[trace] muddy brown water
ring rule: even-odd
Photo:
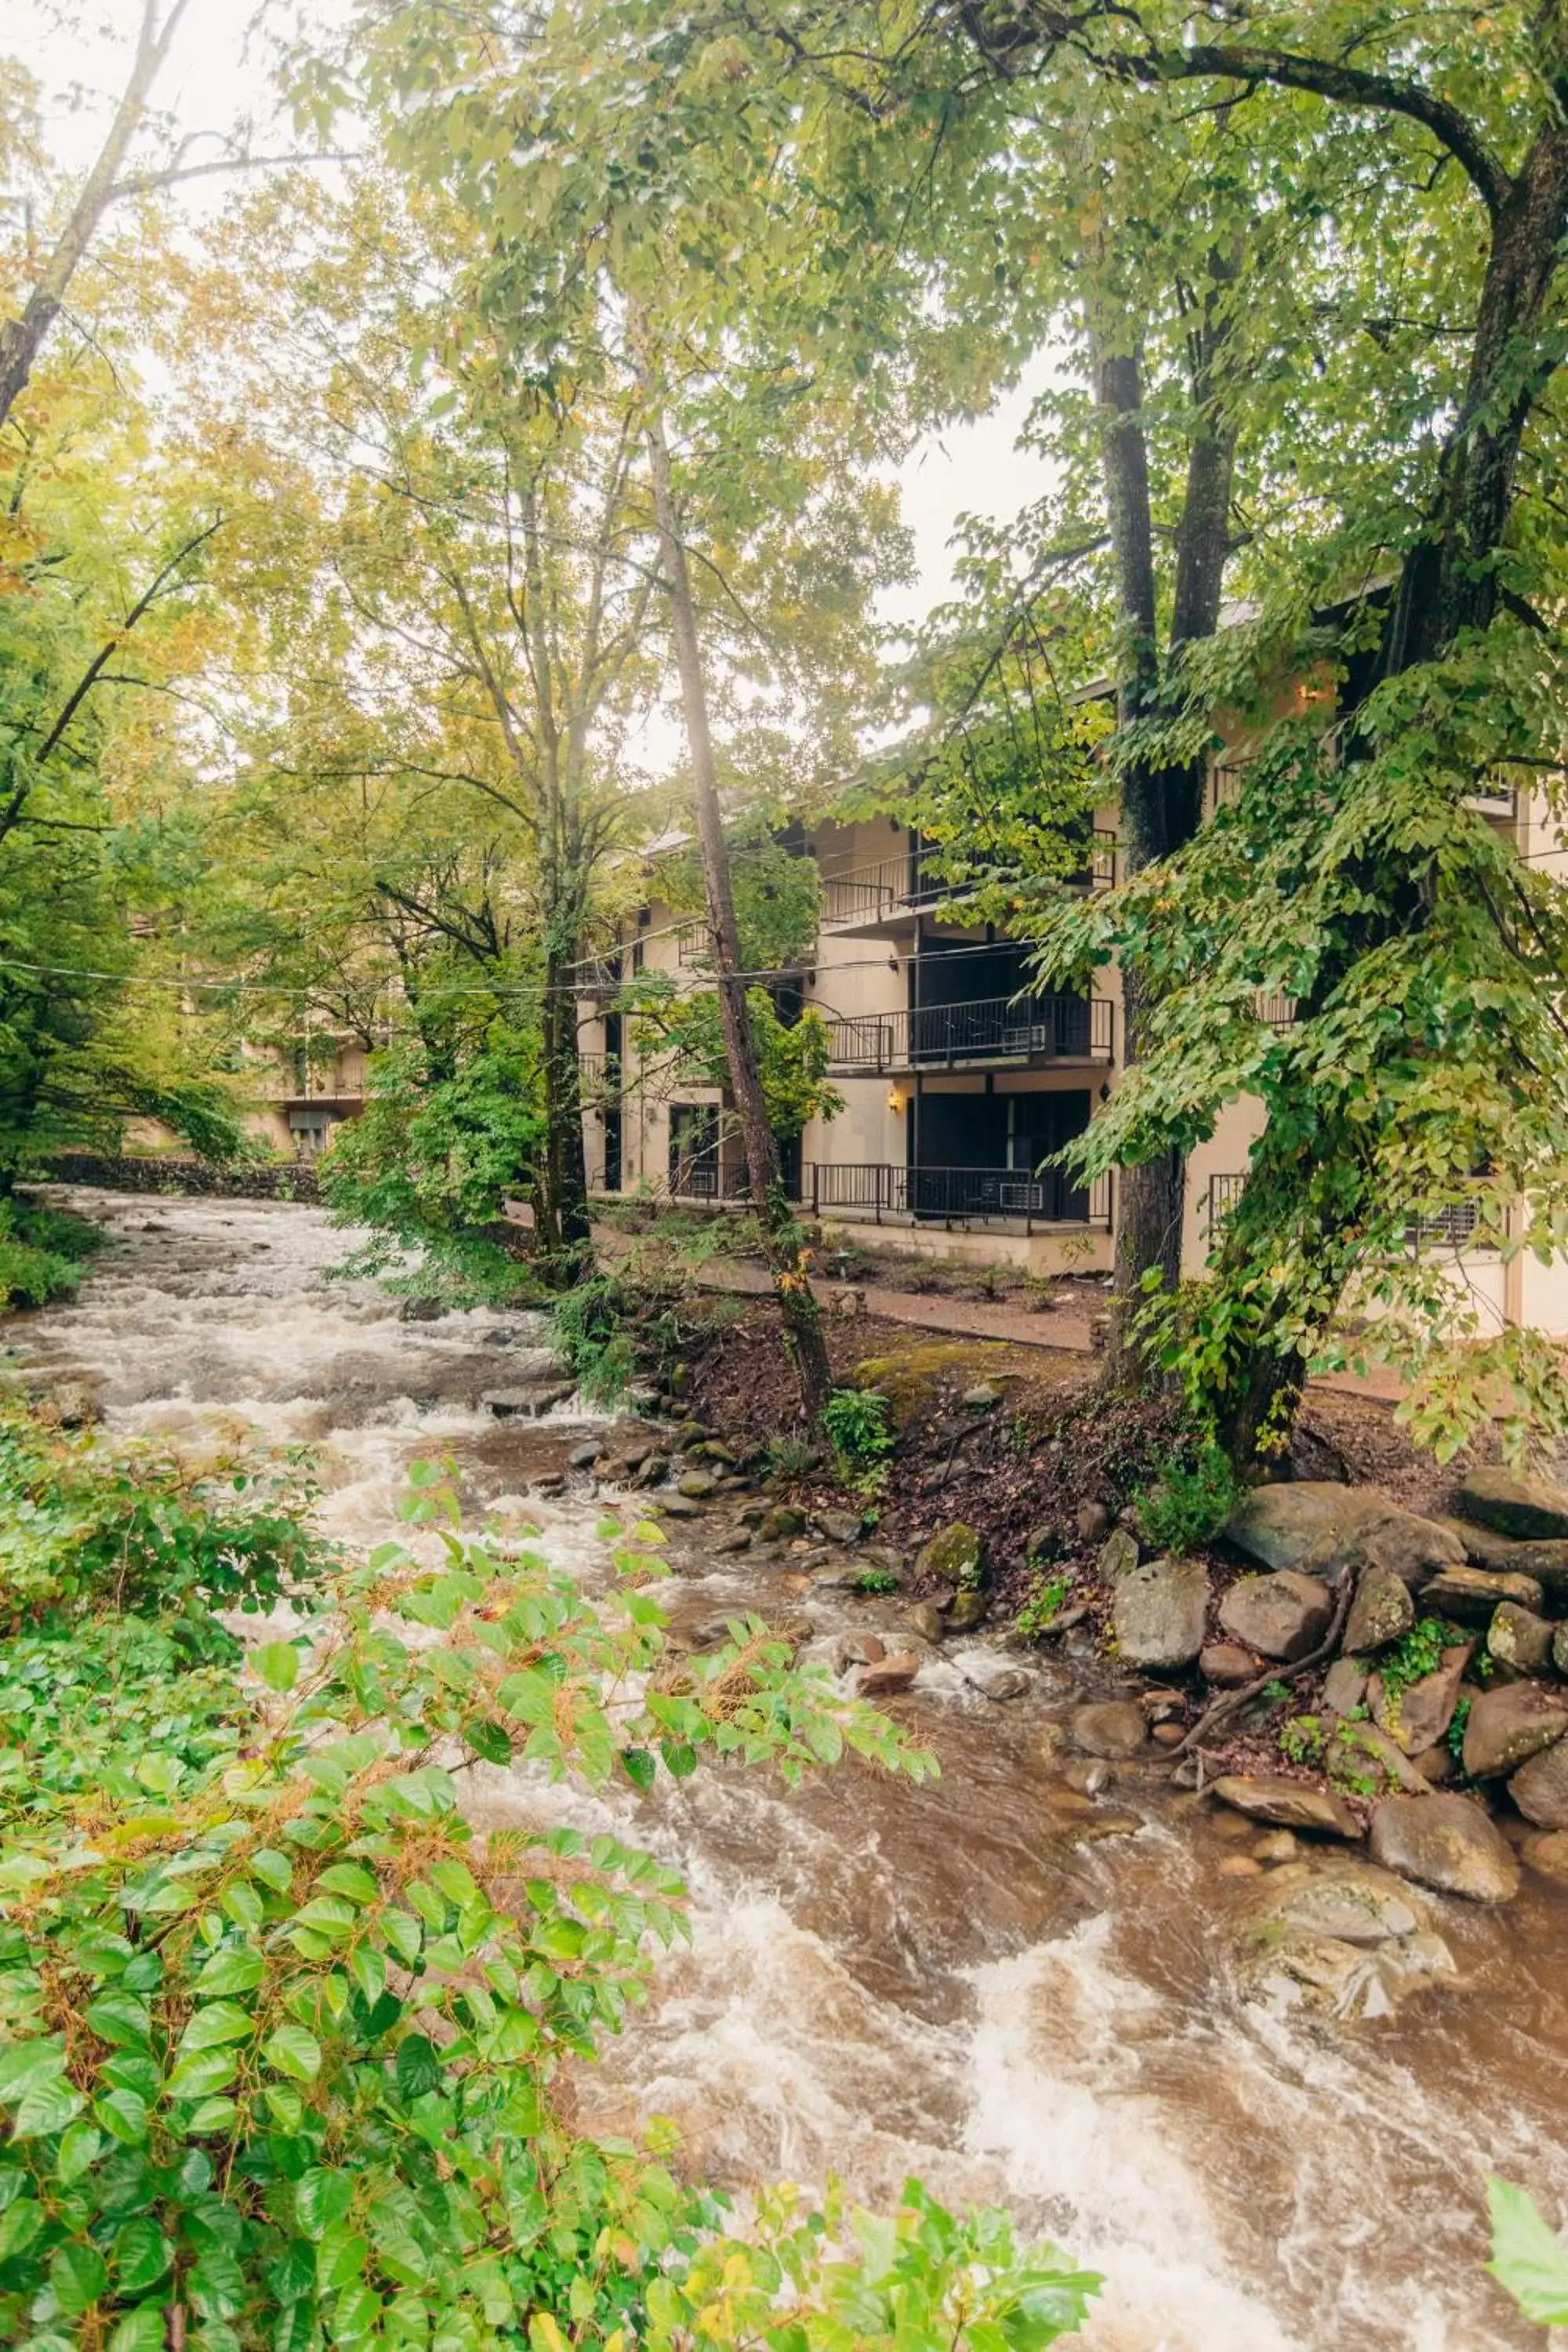
[[[1067,1804],[1043,1758],[1043,1727],[1072,1696],[1062,1665],[1042,1664],[1028,1696],[1001,1706],[982,1697],[944,1654],[898,1711],[942,1763],[941,1781],[917,1790],[851,1766],[791,1793],[768,1776],[719,1770],[644,1798],[551,1800],[648,1843],[684,1871],[693,1899],[694,1945],[660,1964],[651,2000],[574,2093],[584,2119],[608,2128],[666,2114],[682,2126],[689,2163],[732,2188],[837,2170],[865,2200],[888,2201],[911,2171],[949,2200],[995,2200],[1107,2274],[1107,2289],[1082,2342],[1095,2352],[1484,2352],[1539,2344],[1484,2274],[1483,2179],[1489,2168],[1527,2182],[1560,2219],[1568,2199],[1563,2126],[1568,2090],[1568,1899],[1535,1880],[1506,1912],[1440,1906],[1458,1979],[1390,2019],[1332,2025],[1282,2002],[1242,1999],[1231,1967],[1242,1885],[1215,1873],[1228,1843],[1202,1803],[1134,1773],[1106,1792],[1098,1813]],[[322,1528],[353,1547],[383,1538],[411,1462],[451,1455],[475,1510],[531,1511],[553,1558],[593,1580],[603,1566],[602,1506],[581,1477],[564,1496],[524,1504],[530,1475],[558,1467],[589,1416],[563,1407],[538,1426],[494,1423],[478,1400],[548,1362],[536,1318],[484,1312],[407,1324],[380,1286],[330,1279],[347,1245],[319,1212],[293,1205],[72,1194],[115,1238],[77,1300],[11,1325],[10,1351],[31,1367],[91,1381],[110,1428],[189,1438],[234,1423],[321,1448]],[[783,1565],[707,1559],[700,1525],[676,1528],[671,1607],[689,1624],[751,1604],[808,1612],[820,1633],[896,1625],[896,1603],[803,1595]],[[496,1816],[540,1800],[521,1776],[492,1774],[485,1801]]]

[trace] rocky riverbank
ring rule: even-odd
[[[883,1481],[858,1496],[833,1486],[828,1465],[765,1435],[768,1403],[787,1413],[787,1394],[745,1377],[753,1342],[730,1330],[665,1375],[657,1423],[607,1460],[611,1475],[658,1486],[664,1509],[712,1523],[718,1549],[791,1570],[793,1586],[898,1596],[897,1631],[847,1664],[868,1695],[910,1689],[942,1645],[966,1636],[965,1673],[998,1704],[1029,1687],[1031,1664],[1047,1654],[1077,1671],[1082,1699],[1059,1726],[1064,1786],[1101,1797],[1119,1770],[1144,1768],[1259,1826],[1258,1853],[1232,1857],[1232,1875],[1336,1852],[1360,1873],[1354,1901],[1386,1918],[1379,1875],[1486,1905],[1511,1901],[1525,1872],[1568,1885],[1568,1492],[1486,1464],[1453,1478],[1413,1458],[1381,1409],[1309,1408],[1296,1451],[1300,1470],[1336,1468],[1341,1476],[1295,1475],[1247,1493],[1215,1539],[1173,1555],[1147,1540],[1137,1504],[1181,1435],[1168,1411],[1091,1398],[1088,1371],[1035,1352],[957,1342],[919,1343],[862,1324],[834,1333],[837,1373],[884,1396],[898,1439]],[[1392,1473],[1387,1486],[1354,1475],[1356,1453]],[[1426,1918],[1413,1897],[1398,1912],[1420,1943]]]

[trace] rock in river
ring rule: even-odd
[[[1212,1784],[1212,1792],[1217,1799],[1253,1818],[1291,1829],[1354,1839],[1363,1834],[1360,1822],[1348,1805],[1338,1796],[1306,1782],[1271,1775],[1224,1775]]]
[[[914,1655],[907,1654],[869,1663],[860,1668],[857,1676],[857,1688],[860,1696],[870,1698],[884,1697],[903,1692],[913,1685],[919,1671],[919,1661]]]
[[[1131,1665],[1155,1670],[1173,1670],[1190,1664],[1202,1648],[1210,1591],[1207,1572],[1197,1560],[1159,1559],[1128,1570],[1116,1582],[1112,1612],[1112,1629],[1121,1658]]]
[[[1399,1795],[1383,1800],[1373,1812],[1370,1849],[1375,1861],[1436,1890],[1486,1903],[1508,1902],[1518,1891],[1521,1869],[1512,1850],[1479,1805],[1457,1794],[1436,1793],[1419,1797]]]
[[[917,1580],[933,1576],[958,1588],[979,1574],[982,1558],[982,1538],[975,1529],[961,1522],[953,1522],[932,1536],[921,1549],[913,1566]]]
[[[1506,1773],[1559,1740],[1568,1729],[1568,1696],[1535,1683],[1524,1682],[1487,1690],[1474,1698],[1465,1727],[1463,1759],[1467,1773],[1477,1779]]]
[[[1568,1832],[1556,1831],[1532,1835],[1525,1840],[1522,1852],[1524,1861],[1531,1869],[1563,1885],[1568,1886]]]
[[[1075,1747],[1090,1757],[1112,1759],[1124,1759],[1143,1752],[1146,1743],[1146,1724],[1142,1707],[1133,1700],[1086,1703],[1075,1709],[1070,1719],[1070,1729]]]
[[[1219,1624],[1237,1642],[1272,1660],[1293,1663],[1308,1655],[1324,1639],[1332,1613],[1332,1598],[1328,1587],[1317,1579],[1284,1570],[1272,1574],[1244,1576],[1226,1594],[1219,1611]]]

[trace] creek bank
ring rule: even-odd
[[[1290,1476],[1244,1495],[1218,1538],[1172,1554],[1145,1541],[1135,1502],[1184,1439],[1165,1405],[1099,1397],[1081,1412],[1091,1372],[989,1343],[918,1343],[858,1318],[830,1323],[836,1377],[886,1398],[896,1446],[871,1508],[879,1558],[864,1568],[815,1553],[829,1512],[841,1549],[853,1517],[825,1461],[799,1463],[761,1419],[770,1407],[787,1423],[792,1399],[750,1381],[755,1340],[731,1326],[666,1384],[665,1414],[740,1421],[754,1470],[774,1463],[772,1534],[793,1540],[822,1585],[870,1591],[898,1579],[917,1654],[983,1630],[1024,1660],[1043,1644],[1079,1679],[1077,1780],[1142,1763],[1269,1825],[1367,1851],[1415,1885],[1486,1904],[1511,1901],[1546,1837],[1568,1832],[1568,1493],[1493,1465],[1473,1464],[1457,1478],[1410,1460],[1385,1484],[1356,1475],[1355,1419],[1339,1399],[1328,1435],[1309,1405]],[[1378,1433],[1373,1467],[1385,1471],[1398,1445],[1383,1408],[1368,1407],[1359,1420]]]

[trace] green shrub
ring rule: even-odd
[[[1163,1552],[1180,1554],[1214,1539],[1224,1530],[1244,1491],[1226,1454],[1215,1444],[1204,1444],[1189,1463],[1173,1457],[1162,1467],[1156,1482],[1133,1496],[1141,1528],[1148,1543]]]
[[[889,1427],[889,1400],[875,1390],[844,1388],[832,1391],[822,1412],[823,1429],[839,1462],[854,1472],[863,1470],[878,1463],[892,1451],[896,1441]]]
[[[1050,1632],[1071,1587],[1071,1577],[1064,1571],[1049,1574],[1037,1573],[1033,1577],[1027,1597],[1015,1618],[1015,1632],[1024,1639],[1038,1638]]]
[[[101,1602],[131,1613],[181,1612],[193,1605],[260,1611],[318,1574],[326,1549],[301,1528],[300,1517],[315,1493],[299,1451],[228,1448],[195,1467],[153,1444],[64,1436],[35,1415],[15,1407],[0,1410],[0,1622],[16,1629],[53,1611],[79,1611]]]
[[[1542,2326],[1568,2326],[1568,2245],[1552,2231],[1530,2196],[1515,2186],[1493,2176],[1487,2184],[1492,2231],[1491,2259],[1487,2267],[1510,2294],[1526,2318]]]
[[[0,1201],[0,1307],[38,1306],[76,1290],[86,1262],[103,1244],[105,1237],[99,1228],[70,1213],[42,1206],[13,1196]]]
[[[101,1624],[92,1633],[121,1690],[98,1712],[67,1644],[22,1643],[0,1680],[9,1718],[31,1750],[82,1740],[81,1762],[14,1801],[0,1860],[0,2339],[35,2352],[311,2352],[324,2343],[480,2352],[565,2350],[715,2352],[741,2342],[798,2348],[1044,2347],[1079,2323],[1095,2284],[1047,2250],[1019,2251],[1001,2213],[955,2219],[910,2184],[896,2221],[805,2209],[792,2190],[764,2200],[747,2236],[716,2238],[717,2205],[673,2179],[658,2134],[643,2147],[582,2141],[555,2111],[552,2085],[563,2061],[587,2056],[643,1990],[649,1949],[685,1932],[681,1885],[650,1853],[548,1822],[483,1834],[460,1810],[459,1778],[472,1764],[519,1762],[586,1788],[689,1775],[704,1754],[775,1767],[790,1780],[849,1751],[918,1778],[935,1767],[894,1727],[747,1619],[664,1688],[656,1529],[641,1525],[618,1544],[612,1597],[596,1604],[537,1555],[465,1535],[434,1471],[420,1471],[415,1517],[437,1526],[445,1559],[434,1570],[395,1543],[320,1585],[309,1635],[260,1647],[249,1683],[224,1666],[199,1668],[182,1704],[178,1633]],[[112,1728],[114,1769],[91,1772]]]

